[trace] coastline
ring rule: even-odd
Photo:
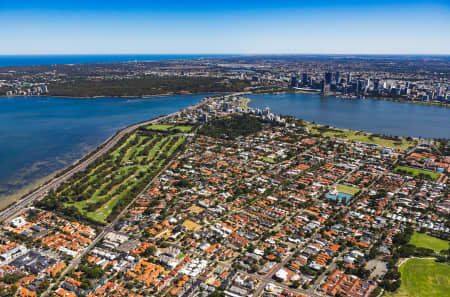
[[[127,99],[131,99],[135,98],[142,99],[149,99],[157,97],[173,96],[194,95],[201,95],[212,94],[216,95],[223,94],[232,94],[235,92],[223,92],[203,93],[205,92],[195,93],[190,92],[184,93],[166,93],[150,95],[134,96],[77,96],[73,96],[53,95],[49,94],[41,95],[30,95],[32,96],[24,95],[14,95],[12,96],[0,95],[0,98],[14,98],[21,97],[25,98],[30,97],[49,97],[58,98],[79,99],[97,99],[108,98]]]
[[[25,97],[49,97],[58,98],[81,99],[98,99],[105,98],[130,99],[135,98],[142,99],[168,96],[177,95],[200,95],[205,93],[182,92],[184,93],[166,93],[150,95],[134,96],[129,96],[125,95],[121,96],[74,96],[52,95],[50,94],[42,95],[34,95],[30,96],[26,95],[13,95],[15,96],[0,95],[0,98]],[[336,97],[342,94],[331,94],[324,97],[335,97],[339,99],[350,100],[364,100],[368,99],[373,100],[380,100],[387,101],[410,104],[416,104],[433,106],[449,108],[450,104],[448,103],[427,102],[423,101],[402,100],[394,98],[386,97],[378,97],[368,96],[364,98],[347,99]],[[276,91],[275,91],[249,92],[243,92],[244,94],[255,95],[270,95],[293,94],[305,94],[316,95],[321,96],[319,92],[309,91],[302,91],[280,90]],[[214,94],[232,94],[235,92],[214,92]]]
[[[0,211],[2,211],[15,203],[20,200],[29,193],[32,192],[37,189],[41,186],[47,183],[57,175],[61,170],[57,170],[44,177],[38,179],[23,187],[15,193],[10,195],[6,195],[0,196]],[[68,167],[61,169],[63,170],[67,168]]]
[[[47,184],[54,178],[69,170],[102,148],[117,135],[120,131],[147,121],[155,120],[161,117],[168,116],[166,115],[161,115],[139,122],[133,123],[119,129],[92,150],[79,158],[70,165],[60,169],[42,178],[36,180],[25,186],[13,194],[9,195],[0,196],[0,212],[29,195],[43,185]],[[336,128],[343,131],[350,131],[359,132],[370,135],[375,134],[367,131],[352,129]],[[251,100],[250,98],[246,97],[241,108],[247,108]],[[198,105],[206,98],[210,97],[212,96],[207,96],[196,104],[187,107],[184,109],[188,109]],[[304,121],[310,125],[325,126],[320,124],[315,124],[314,122],[310,122]],[[281,92],[277,93],[269,93],[271,94],[275,94],[296,93],[294,92]],[[264,93],[250,93],[253,95],[264,95]],[[165,95],[154,95],[153,97],[167,96]],[[130,97],[133,98],[141,98],[139,97]],[[211,97],[218,96],[216,94]],[[404,139],[407,137],[399,137]],[[227,94],[233,94],[232,92]],[[102,96],[97,98],[103,98]]]
[[[44,186],[50,183],[55,179],[63,175],[67,172],[73,169],[84,162],[110,143],[121,132],[134,126],[138,127],[139,125],[179,113],[179,111],[168,114],[162,114],[158,116],[141,121],[132,123],[119,129],[92,150],[87,153],[76,160],[70,165],[63,168],[33,182],[17,191],[15,194],[0,196],[0,214],[14,205],[27,197]],[[206,96],[196,104],[185,107],[183,110],[195,108],[197,106],[201,105],[204,100],[218,95]],[[131,98],[137,98],[136,96]]]
[[[163,94],[150,95],[134,96],[71,96],[53,95],[49,94],[43,95],[34,95],[30,96],[26,95],[16,95],[12,96],[0,95],[0,97],[8,98],[17,97],[49,97],[60,98],[81,99],[90,99],[111,98],[146,98],[161,97],[175,95],[197,95],[202,93],[186,93],[182,94],[172,93],[165,93]]]

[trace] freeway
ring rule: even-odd
[[[93,154],[78,163],[70,170],[62,175],[54,178],[17,202],[0,213],[0,221],[6,221],[18,213],[30,206],[34,202],[45,195],[49,191],[58,187],[62,183],[66,181],[76,173],[83,170],[98,158],[113,148],[122,137],[136,129],[143,126],[155,123],[180,114],[180,113],[193,110],[205,104],[211,99],[201,102],[196,105],[190,106],[183,110],[154,119],[131,125],[121,130],[106,140],[101,147]]]

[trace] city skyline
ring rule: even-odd
[[[306,2],[279,1],[275,3],[266,1],[240,3],[236,1],[202,3],[198,0],[187,3],[176,1],[166,4],[155,2],[141,3],[129,0],[126,5],[117,1],[89,3],[85,1],[71,2],[41,1],[25,1],[18,3],[0,3],[0,24],[5,42],[0,50],[0,55],[59,54],[192,54],[196,53],[221,54],[427,54],[445,55],[450,53],[450,40],[444,36],[450,29],[450,5],[444,1],[365,1],[364,5],[356,1],[345,1],[336,4],[331,1]]]

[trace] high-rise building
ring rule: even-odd
[[[309,83],[309,77],[307,73],[303,73],[302,76],[302,84],[304,85],[308,85]]]
[[[325,80],[322,80],[321,83],[321,93],[322,95],[327,96],[330,90],[330,85],[328,82],[327,84]]]
[[[295,77],[291,77],[290,83],[290,87],[298,87],[298,81],[297,77],[293,76]]]
[[[379,88],[379,79],[374,79],[374,91],[377,92]]]
[[[350,71],[347,75],[347,83],[350,83],[352,80],[352,74]]]
[[[340,73],[338,70],[335,74],[335,80],[336,84],[339,84],[340,74]]]
[[[325,83],[327,84],[331,84],[332,78],[332,73],[330,72],[326,72],[325,75]]]

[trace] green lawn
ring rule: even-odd
[[[449,242],[435,237],[430,236],[425,233],[421,233],[415,232],[414,233],[409,243],[415,245],[416,247],[420,247],[432,249],[437,252],[440,252],[441,250],[448,249],[449,247]]]
[[[450,271],[450,266],[446,263],[438,263],[431,259],[413,259],[410,259],[400,267],[401,279],[401,287],[396,292],[392,293],[385,292],[384,296],[391,297],[429,297],[433,296],[440,297],[450,297],[450,285],[449,281]]]
[[[189,132],[192,130],[193,126],[184,126],[179,125],[179,126],[168,124],[156,124],[154,125],[150,125],[145,128],[148,130],[161,131],[165,131],[178,130],[184,133]]]
[[[248,106],[248,104],[250,101],[250,99],[245,97],[246,98],[242,98],[242,101],[240,103],[240,108],[245,109],[243,110],[247,110]]]
[[[267,157],[261,157],[261,161],[262,159],[263,161],[268,163],[275,164],[275,160],[273,158]]]
[[[414,177],[420,176],[418,175],[421,174],[429,176],[432,180],[436,180],[439,178],[440,174],[437,172],[415,168],[408,167],[402,166],[397,166],[393,172],[400,173],[406,172],[406,174]]]
[[[357,187],[355,187],[344,185],[338,184],[337,189],[338,192],[351,195],[353,196],[361,190]]]
[[[390,147],[403,149],[407,149],[408,147],[416,145],[418,143],[414,140],[408,140],[404,138],[399,138],[398,140],[394,140],[386,139],[374,136],[373,134],[360,131],[349,130],[345,129],[333,128],[327,129],[326,131],[320,132],[321,125],[314,124],[310,123],[306,123],[306,126],[310,132],[315,133],[321,133],[321,135],[335,138],[344,139],[366,143],[371,143],[386,147]]]

